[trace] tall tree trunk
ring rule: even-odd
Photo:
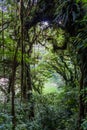
[[[12,75],[12,82],[11,86],[12,94],[12,123],[13,127],[12,125],[12,130],[15,130],[15,124],[16,126],[15,117],[15,103],[14,105],[15,97],[15,90],[14,85],[15,81],[16,69],[16,63],[14,62],[13,70]]]
[[[32,100],[32,86],[31,75],[30,68],[30,64],[28,64],[27,69],[27,74],[26,72],[27,76],[27,92],[28,90],[27,96],[27,100],[31,102],[31,105],[29,115],[29,119],[32,119],[34,116],[34,102]]]
[[[26,76],[27,74],[27,88],[28,92],[27,96],[28,100],[29,100],[32,94],[32,89],[31,76],[30,69],[30,65],[28,63],[27,71]]]
[[[87,94],[87,48],[83,48],[85,49],[81,49],[79,53],[80,62],[79,66],[80,64],[81,74],[80,89],[79,104],[79,130],[82,130],[81,125],[81,124],[83,121],[83,119],[85,119],[87,112],[87,100],[86,102]]]
[[[12,103],[12,111],[11,109],[12,117],[12,130],[15,130],[16,123],[15,116],[15,86],[14,88],[15,80],[16,72],[17,62],[16,57],[17,59],[17,55],[19,42],[18,41],[17,45],[14,57],[13,62],[12,73],[11,82],[10,83],[11,87],[9,88],[11,88],[12,96],[11,105]]]
[[[83,96],[82,89],[83,91],[83,72],[81,70],[81,77],[80,82],[79,95],[79,129],[77,130],[81,130],[82,128],[81,129],[82,120],[84,117],[84,109]]]
[[[21,55],[22,53],[21,60],[21,101],[23,97],[23,89],[24,85],[23,87],[24,82],[23,84],[24,78],[23,80],[24,76],[24,60],[23,56],[24,52],[24,35],[23,22],[23,6],[24,8],[23,4],[23,0],[20,0],[20,16],[21,28],[20,27],[21,34],[21,38],[20,42],[21,46]]]
[[[7,102],[9,102],[10,101],[11,85],[12,84],[12,74],[9,76],[8,95],[7,95]],[[12,72],[11,72],[12,73]]]
[[[28,82],[26,81],[26,70],[24,69],[23,79],[24,81],[23,81],[23,90],[22,90],[23,100],[25,102],[27,101],[27,83],[26,82]],[[24,67],[25,68],[25,67]]]

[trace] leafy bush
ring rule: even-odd
[[[17,100],[15,104],[16,120],[16,130],[77,130],[78,105],[77,90],[76,88],[72,88],[68,86],[65,86],[61,88],[64,90],[59,93],[53,92],[55,93],[42,94],[38,94],[34,93],[34,94],[32,97],[31,101],[27,102],[28,103],[23,103],[19,104],[19,103]],[[7,107],[7,109],[5,113],[4,112],[0,113],[0,130],[10,130],[12,129],[12,125],[11,121],[12,117],[11,116],[7,114],[11,108],[9,107]],[[34,117],[29,117],[32,106],[33,104],[33,107]],[[87,120],[84,120],[82,127],[86,130]]]
[[[4,113],[0,113],[0,130],[12,130],[12,125],[11,121],[12,117],[9,115]]]
[[[87,130],[87,118],[83,120],[82,126],[83,130]]]
[[[35,117],[29,122],[28,120],[27,125],[27,129],[32,130],[61,130],[65,129],[63,130],[77,130],[77,122],[78,112],[78,108],[77,110],[78,106],[77,104],[75,89],[74,92],[72,88],[72,92],[68,86],[68,90],[65,89],[61,94],[60,92],[60,96],[58,93],[52,93],[45,95],[34,95],[34,99],[33,99],[35,103],[34,109]]]

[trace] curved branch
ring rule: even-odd
[[[7,29],[9,25],[11,22],[12,21],[8,21],[8,22],[3,23],[2,27],[3,25],[3,28],[0,28],[0,33],[1,33],[6,29]]]

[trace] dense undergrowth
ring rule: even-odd
[[[27,103],[24,103],[20,104],[17,99],[15,103],[16,108],[16,130],[77,130],[77,126],[78,126],[77,122],[78,116],[78,105],[77,90],[76,88],[70,89],[72,88],[68,86],[66,87],[67,86],[63,87],[63,92],[62,90],[59,94],[56,92],[51,93],[47,94],[38,94],[34,93],[32,97],[32,100]],[[0,109],[0,111],[3,111],[0,114],[0,130],[11,130],[12,128],[12,122],[11,124],[12,117],[10,111],[11,107],[10,103],[6,103],[8,104],[1,104]],[[29,117],[30,113],[30,110],[32,110],[34,114],[31,118]]]

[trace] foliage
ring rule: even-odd
[[[76,88],[72,89],[72,92],[70,86],[66,86],[62,87],[63,91],[59,94],[55,92],[53,93],[43,95],[34,93],[33,97],[31,101],[32,102],[27,104],[25,103],[24,103],[20,105],[16,101],[16,130],[28,130],[26,129],[33,130],[40,130],[38,129],[45,130],[61,130],[63,129],[68,130],[68,129],[72,130],[76,130],[77,129],[77,125],[78,107],[77,92]],[[11,129],[11,125],[8,123],[11,121],[11,117],[6,114],[2,113],[0,117],[1,120],[0,121],[2,125],[0,126],[5,126],[0,130],[6,129],[10,130]],[[34,104],[34,118],[32,119],[30,119],[26,116],[28,115],[33,101]],[[9,109],[8,107],[8,109],[7,112]],[[2,123],[3,121],[3,125]]]
[[[80,109],[78,104],[81,103],[86,107],[87,106],[86,102],[86,89],[83,88],[87,86],[87,62],[86,64],[87,56],[87,15],[86,11],[87,5],[85,0],[81,2],[78,0],[58,0],[60,1],[54,0],[37,0],[39,1],[33,0],[18,1],[9,0],[0,2],[0,78],[7,78],[9,82],[6,86],[6,90],[2,88],[5,87],[1,85],[0,94],[0,99],[2,95],[3,97],[1,102],[0,111],[0,129],[3,130],[15,130],[53,130],[77,130],[78,124],[78,114]],[[52,80],[56,85],[56,92],[48,93],[43,92],[43,88],[48,81],[50,81],[49,87],[52,86]],[[85,116],[81,127],[85,130],[87,129],[87,120]],[[79,95],[85,95],[84,97],[80,102]],[[80,76],[83,81],[80,81]],[[61,79],[61,85],[59,80],[59,79]],[[79,91],[79,86],[81,90]],[[82,83],[79,84],[79,81]]]
[[[83,130],[86,130],[87,128],[87,119],[84,119],[82,125]]]
[[[6,130],[4,129],[9,130],[13,129],[12,128],[12,124],[11,119],[12,121],[12,116],[11,116],[6,113],[7,114],[3,113],[0,113],[0,129],[2,130]]]

